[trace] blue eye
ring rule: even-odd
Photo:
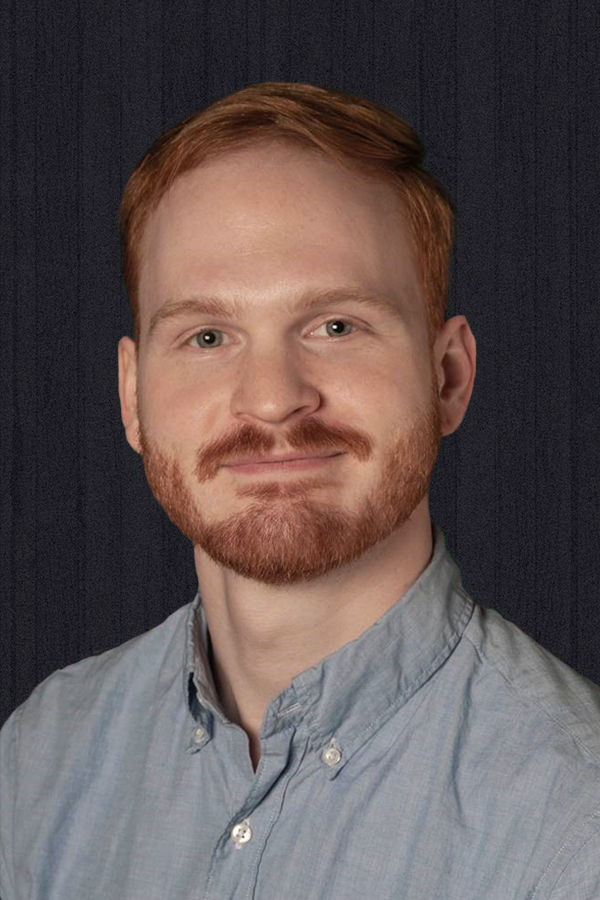
[[[204,335],[221,334],[225,334],[225,332],[215,328],[205,328],[191,335],[185,342],[186,346],[189,346],[191,341],[199,337],[203,337]],[[346,320],[335,318],[322,323],[317,329],[332,323],[344,323],[348,325],[353,329],[356,329],[356,326]],[[193,349],[208,350],[215,346],[214,344],[210,343],[201,345],[195,344]],[[337,337],[346,337],[351,336],[346,334],[336,335]]]

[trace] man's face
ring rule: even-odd
[[[173,522],[194,544],[197,568],[208,558],[243,577],[274,586],[316,579],[353,562],[404,525],[417,509],[422,513],[441,438],[439,398],[427,338],[425,303],[411,256],[399,201],[389,188],[350,174],[333,163],[297,148],[264,145],[234,153],[179,177],[151,216],[143,236],[140,296],[142,326],[137,366],[129,337],[119,343],[119,382],[123,419],[131,446],[141,453],[151,491]],[[246,474],[224,466],[232,459],[290,452],[341,453],[313,470]],[[149,337],[149,324],[155,313],[169,301],[200,294],[238,301],[243,311],[231,319],[195,313],[161,322]],[[298,295],[342,286],[391,297],[401,316],[349,300],[333,307],[325,303],[308,313],[290,312]]]

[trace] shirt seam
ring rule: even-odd
[[[498,664],[487,656],[465,631],[464,635],[475,651],[481,661],[490,665],[505,679],[517,700],[525,708],[525,703],[514,683],[506,673],[500,668]],[[537,707],[572,739],[591,755],[600,764],[600,760],[596,755],[580,738],[568,729],[545,708],[536,698],[526,695],[529,701]],[[546,867],[534,889],[531,900],[537,897],[541,886],[544,879],[565,847],[576,837],[577,831],[581,826],[577,821]],[[587,844],[594,834],[592,834],[589,839],[584,842],[566,864],[548,895],[548,900],[551,900],[551,895],[554,891],[558,882],[568,867]],[[600,806],[597,810],[584,820],[597,818],[600,814]]]
[[[593,758],[600,768],[600,759],[593,750],[584,743],[575,733],[571,731],[533,696],[526,693],[527,700],[532,703],[557,725],[573,740]],[[525,707],[525,702],[521,696],[520,692],[516,685],[504,671],[499,666],[496,662],[484,654],[480,647],[477,646],[465,630],[464,635],[474,649],[481,661],[490,665],[501,675],[510,686],[515,696],[521,705]]]
[[[566,863],[557,878],[548,895],[548,900],[551,900],[552,895],[559,886],[559,882],[567,870],[574,862],[591,840],[598,836],[599,832],[597,826],[589,836],[576,850]],[[544,879],[563,850],[569,843],[575,839],[575,825],[572,831],[551,859],[541,876],[531,896],[531,900],[535,900]],[[585,819],[597,819],[600,815],[600,807],[598,807],[595,812]]]

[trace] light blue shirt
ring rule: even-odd
[[[434,525],[434,553],[426,569],[398,601],[359,637],[296,676],[269,705],[262,723],[260,764],[253,772],[246,733],[226,718],[217,699],[207,657],[207,627],[200,594],[157,627],[113,649],[65,667],[43,680],[0,730],[0,897],[8,900],[600,900],[600,687],[564,664],[494,610],[477,605],[464,591],[457,565],[445,547],[443,533]]]

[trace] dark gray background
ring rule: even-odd
[[[599,389],[600,5],[590,0],[526,1],[488,0],[282,3],[156,2],[100,0],[22,3],[1,3],[0,266],[0,724],[52,671],[120,644],[151,628],[192,599],[198,587],[191,544],[170,521],[147,486],[142,461],[125,440],[118,397],[117,343],[133,329],[121,270],[116,215],[130,171],[159,134],[202,106],[249,84],[265,81],[304,81],[350,91],[387,106],[414,126],[429,152],[424,163],[446,183],[459,211],[447,315],[465,314],[477,340],[477,375],[468,412],[456,434],[443,438],[430,489],[430,508],[474,600],[501,613],[575,670],[600,684]]]

